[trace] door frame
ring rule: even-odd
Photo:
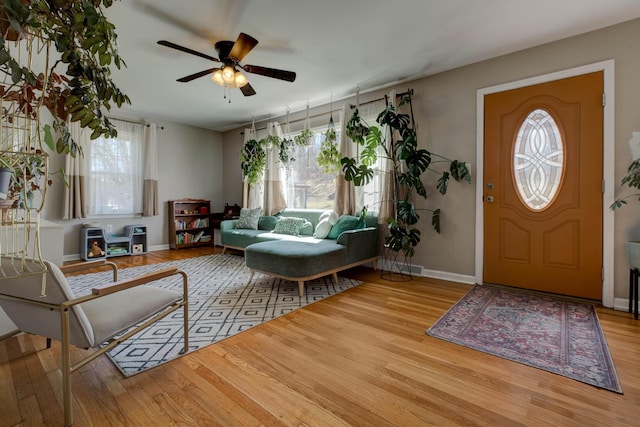
[[[614,117],[615,95],[614,75],[615,61],[611,59],[574,68],[480,89],[477,92],[477,110],[476,185],[476,226],[475,253],[475,280],[477,284],[483,284],[484,246],[484,211],[483,207],[484,179],[484,96],[491,94],[594,72],[603,71],[605,98],[604,96],[603,127],[603,204],[602,208],[603,218],[603,247],[602,304],[606,307],[614,307],[614,215],[610,212],[609,207],[614,201],[614,184],[615,180],[614,169]]]

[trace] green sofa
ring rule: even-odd
[[[223,220],[220,227],[222,244],[225,250],[229,248],[244,250],[246,264],[253,272],[258,272],[298,282],[300,296],[304,296],[304,282],[330,274],[337,282],[337,272],[359,265],[371,263],[375,269],[378,252],[378,229],[375,217],[368,218],[364,228],[351,229],[341,232],[335,239],[329,238],[320,239],[313,237],[313,232],[319,221],[322,210],[294,209],[287,209],[272,217],[260,217],[257,230],[236,228],[237,220]],[[292,235],[273,232],[277,218],[290,217],[307,219],[312,225],[301,231],[300,235]]]

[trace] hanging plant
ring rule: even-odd
[[[284,137],[280,141],[278,145],[280,150],[278,152],[279,156],[279,161],[284,165],[288,165],[296,160],[293,156],[293,149],[295,144],[293,139]]]
[[[376,126],[367,126],[356,109],[346,127],[346,134],[355,142],[364,147],[359,157],[342,157],[341,164],[347,181],[351,181],[357,186],[365,185],[375,176],[372,167],[377,162],[378,148],[384,153],[384,157],[390,160],[392,165],[391,171],[393,183],[393,216],[387,219],[388,232],[385,238],[385,246],[394,251],[402,251],[406,257],[412,257],[420,240],[420,231],[416,226],[420,218],[413,203],[414,193],[426,200],[427,190],[422,181],[422,174],[428,171],[441,175],[435,187],[442,195],[446,194],[449,179],[470,182],[471,178],[470,172],[463,161],[448,159],[418,147],[412,108],[411,115],[398,112],[400,107],[407,104],[411,107],[411,99],[413,92],[409,91],[408,95],[402,99],[397,108],[390,104],[378,116],[376,121],[382,127],[388,127],[391,131],[386,134]],[[436,232],[440,233],[440,209],[425,209],[432,212],[431,224]],[[445,168],[434,168],[433,163],[446,163]],[[432,162],[434,156],[439,159]]]
[[[309,145],[313,137],[313,133],[310,129],[305,129],[293,138],[296,145],[300,146],[304,146]]]
[[[116,136],[116,130],[103,112],[113,105],[121,106],[130,103],[129,98],[121,92],[111,79],[111,65],[119,69],[125,64],[117,53],[115,26],[107,20],[103,9],[111,6],[114,0],[78,1],[13,0],[0,2],[0,15],[7,30],[0,34],[0,73],[8,83],[0,85],[0,94],[4,100],[17,102],[22,113],[35,119],[40,106],[47,108],[53,116],[52,127],[61,136],[54,142],[50,131],[45,142],[59,153],[75,155],[78,149],[67,128],[67,120],[80,122],[80,126],[91,130],[91,138]],[[8,40],[18,40],[19,44],[37,41],[45,45],[47,56],[50,42],[60,57],[43,73],[32,69],[30,64],[20,64],[18,56],[13,53]],[[64,67],[64,71],[57,71],[58,66]]]
[[[244,145],[241,154],[241,166],[244,179],[248,184],[252,185],[260,182],[266,165],[266,159],[265,140],[250,139]]]
[[[334,128],[331,127],[323,134],[324,138],[320,146],[320,150],[317,157],[317,162],[323,172],[329,174],[336,174],[340,171],[341,163],[340,153],[338,150],[338,146],[336,140],[336,133]]]

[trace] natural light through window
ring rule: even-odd
[[[142,213],[142,196],[143,180],[142,173],[143,169],[141,152],[142,148],[143,130],[142,126],[134,126],[129,129],[118,129],[118,137],[113,139],[98,138],[91,143],[85,154],[87,160],[88,202],[88,212],[89,216],[114,215],[136,215]]]
[[[313,136],[307,145],[294,147],[293,154],[295,161],[291,161],[289,169],[284,169],[282,178],[285,182],[287,206],[293,208],[324,209],[332,209],[335,197],[335,175],[323,172],[316,161],[326,128],[312,130]],[[336,130],[338,141],[339,139],[339,130]]]
[[[536,211],[544,209],[552,202],[557,194],[562,178],[564,167],[564,145],[559,128],[550,113],[543,109],[536,109],[527,116],[521,125],[514,145],[513,162],[515,180],[520,197],[527,207]]]

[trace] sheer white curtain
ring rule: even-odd
[[[266,215],[274,214],[286,207],[283,185],[278,154],[279,146],[273,146],[268,143],[265,147],[266,153],[266,166],[262,180],[255,184],[251,185],[245,182],[243,185],[243,207],[252,208],[256,208],[260,207]],[[280,124],[276,122],[269,122],[266,128],[256,131],[254,126],[250,129],[245,129],[244,136],[244,143],[252,139],[259,140],[264,139],[268,136],[275,136],[282,139],[283,133]]]
[[[334,211],[340,215],[347,214],[353,214],[357,212],[356,188],[352,182],[345,180],[344,172],[341,167],[336,180],[335,191],[336,195],[334,203]],[[357,155],[358,145],[346,136],[346,123],[350,116],[346,117],[348,107],[344,104],[339,114],[339,122],[340,128],[338,146],[341,156],[356,157]]]
[[[379,147],[377,162],[371,167],[375,170],[373,179],[365,185],[356,187],[350,182],[344,181],[344,173],[340,172],[336,185],[336,199],[334,210],[340,214],[358,214],[365,206],[369,214],[378,215],[380,223],[385,223],[389,212],[386,204],[389,194],[391,163],[386,157],[383,149]],[[368,127],[377,126],[382,132],[386,132],[376,121],[377,116],[386,108],[385,98],[356,106],[363,121]],[[357,157],[363,148],[346,136],[346,123],[350,118],[354,110],[345,106],[342,113],[344,118],[341,122],[341,130],[340,151],[342,156]]]
[[[68,176],[69,187],[65,188],[63,204],[63,219],[81,218],[104,215],[158,215],[157,178],[157,137],[155,124],[141,124],[111,119],[118,132],[117,138],[98,138],[90,141],[90,130],[81,129],[77,122],[69,124],[71,135],[82,150],[83,155],[79,155],[74,158],[67,156],[65,160],[65,170]]]

